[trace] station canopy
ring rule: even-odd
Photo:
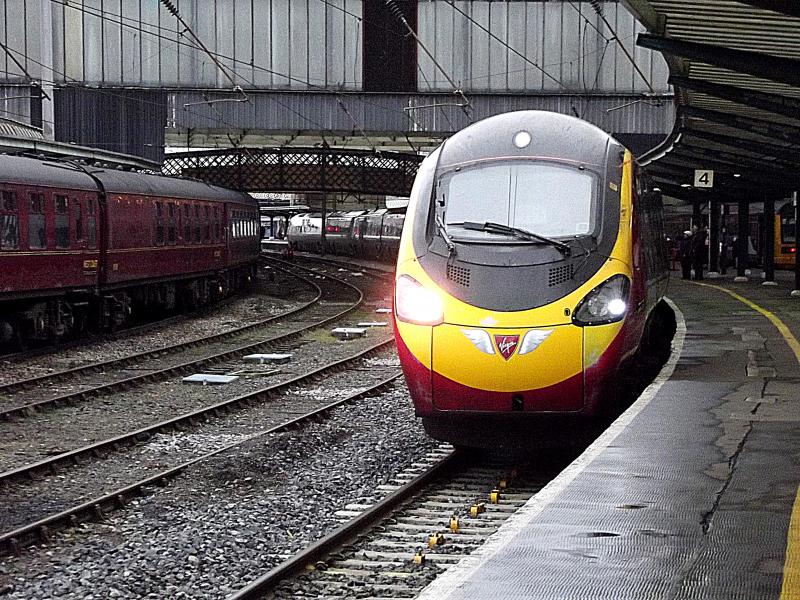
[[[641,157],[664,194],[694,202],[710,200],[759,202],[768,197],[781,200],[800,188],[800,2],[792,0],[623,0],[649,31],[638,36],[637,44],[641,47],[661,51],[667,60],[677,103],[677,119],[674,129],[665,143]]]

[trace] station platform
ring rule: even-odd
[[[791,281],[780,275],[777,287],[764,287],[758,272],[746,283],[734,284],[732,275],[699,283],[681,281],[673,272],[668,297],[677,309],[678,325],[671,359],[641,397],[588,449],[501,528],[484,547],[440,576],[419,597],[427,600],[491,598],[581,600],[704,599],[800,599],[800,365],[800,298],[790,298]]]

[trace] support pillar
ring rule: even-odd
[[[327,192],[322,192],[321,228],[320,252],[323,257],[326,253],[326,240],[327,218]]]
[[[737,275],[734,279],[734,282],[743,282],[747,281],[746,272],[749,256],[748,258],[748,252],[749,246],[748,242],[749,234],[749,202],[745,199],[740,199],[738,203],[737,251]]]
[[[796,297],[800,297],[800,239],[798,223],[800,225],[800,203],[797,190],[793,194],[793,201],[795,222],[794,226],[795,248],[794,257],[795,255],[795,279],[794,288],[790,295]]]
[[[697,225],[695,226],[701,227],[702,223],[702,213],[701,206],[700,202],[696,201],[693,204],[692,226]]]
[[[769,286],[773,286],[777,285],[774,279],[774,249],[775,227],[775,209],[774,198],[770,196],[766,196],[764,200],[764,276],[765,280],[762,285]]]
[[[711,200],[709,206],[709,268],[708,277],[713,278],[719,276],[719,260],[720,238],[720,202],[717,200]]]

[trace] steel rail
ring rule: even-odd
[[[120,367],[138,361],[178,352],[182,350],[207,344],[216,341],[220,341],[262,326],[271,322],[300,312],[319,302],[323,292],[317,284],[305,278],[305,282],[316,288],[315,297],[301,306],[263,320],[216,334],[170,345],[118,358],[73,368],[0,385],[0,393],[7,394],[46,382],[55,382],[70,378],[77,375],[103,371],[111,367]],[[0,413],[1,419],[4,413]],[[288,271],[280,268],[279,270]]]
[[[24,417],[34,413],[38,410],[66,405],[127,389],[149,382],[161,381],[169,377],[183,374],[230,358],[245,353],[252,353],[269,347],[277,343],[296,338],[313,329],[333,321],[358,308],[363,302],[363,292],[353,285],[330,275],[325,276],[345,285],[356,291],[359,299],[350,307],[320,321],[262,341],[243,345],[209,356],[189,361],[147,373],[140,374],[87,389],[72,392],[51,398],[10,408],[0,411],[0,419],[9,420],[15,417]],[[135,355],[139,358],[153,358],[227,338],[262,325],[268,322],[298,313],[317,303],[323,294],[322,289],[311,282],[320,292],[313,302],[258,323],[249,325],[232,332],[224,332],[221,336],[195,340]],[[116,359],[123,362],[127,358]],[[303,267],[299,269],[310,270]]]
[[[87,521],[101,519],[107,511],[123,507],[130,498],[144,495],[146,487],[162,484],[179,475],[190,467],[259,437],[291,429],[343,405],[372,395],[383,390],[402,375],[398,372],[373,385],[368,389],[360,391],[291,419],[257,434],[184,462],[178,466],[169,468],[149,477],[45,518],[0,535],[0,556],[6,555],[19,554],[24,547],[39,543],[48,543],[52,530],[67,528]]]
[[[389,515],[401,504],[415,495],[455,462],[462,455],[455,448],[438,462],[410,481],[391,493],[363,512],[288,560],[282,563],[229,597],[228,600],[247,600],[262,598],[282,581],[307,569],[309,565],[313,565],[333,550],[347,543]]]
[[[303,260],[307,260],[347,269],[351,271],[361,270],[367,275],[381,279],[386,279],[393,275],[393,271],[384,270],[377,267],[355,263],[350,263],[345,260],[342,260],[319,256],[307,253],[296,253],[295,257]],[[262,255],[281,262],[285,264],[294,264],[277,258],[281,254],[273,250],[262,250]]]

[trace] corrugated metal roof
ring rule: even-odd
[[[699,191],[679,186],[687,184],[694,168],[715,169],[715,192],[731,198],[752,198],[755,202],[768,194],[778,197],[800,188],[800,95],[800,9],[795,2],[776,3],[769,0],[623,0],[646,26],[651,35],[640,38],[639,44],[663,51],[669,65],[671,80],[675,84],[679,118],[668,141],[643,159],[650,162],[654,173],[674,194],[697,200]]]

